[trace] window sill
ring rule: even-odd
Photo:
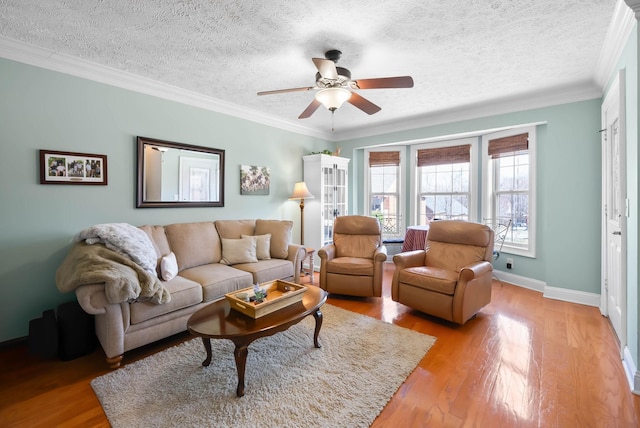
[[[525,257],[532,258],[536,258],[535,249],[527,249],[515,247],[511,247],[506,244],[504,244],[500,252],[502,254],[510,254]]]

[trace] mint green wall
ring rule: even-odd
[[[55,271],[65,256],[74,233],[93,224],[112,222],[127,222],[135,225],[236,218],[273,218],[294,220],[294,239],[299,236],[299,210],[297,202],[287,200],[295,182],[302,179],[302,156],[314,151],[335,148],[333,143],[165,100],[6,60],[0,58],[0,141],[2,165],[0,177],[0,342],[28,335],[28,320],[41,316],[42,311],[74,299],[76,295],[59,293],[55,286]],[[226,150],[225,208],[135,209],[136,161],[135,139],[139,135]],[[108,186],[39,185],[38,149],[105,154],[108,158]],[[241,164],[271,167],[271,190],[268,196],[240,196],[239,169]]]
[[[601,163],[600,134],[600,99],[586,101],[445,124],[412,130],[345,141],[341,141],[342,155],[356,160],[355,167],[360,167],[359,171],[352,171],[351,183],[359,189],[352,194],[361,195],[363,187],[362,172],[362,147],[406,141],[411,141],[507,126],[538,122],[548,123],[537,127],[537,257],[531,258],[514,256],[514,267],[510,273],[547,282],[548,286],[600,294],[600,233]],[[352,199],[352,207],[359,213],[364,212],[363,201]],[[405,210],[409,213],[409,200]]]

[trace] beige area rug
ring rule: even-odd
[[[425,355],[436,339],[426,335],[326,304],[322,309],[324,320],[320,335],[321,349],[313,346],[314,318],[309,316],[285,332],[256,340],[250,345],[245,376],[245,396],[236,398],[237,375],[233,354],[234,344],[227,340],[212,340],[213,360],[209,367],[200,366],[206,355],[201,339],[194,339],[151,356],[93,380],[91,384],[112,426],[117,427],[307,427],[369,427],[396,391]]]

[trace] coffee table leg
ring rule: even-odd
[[[244,381],[245,373],[246,363],[248,352],[248,344],[236,343],[234,354],[237,370],[238,377],[237,394],[238,397],[242,397],[244,395],[245,385]]]
[[[202,337],[202,340],[205,348],[206,354],[206,359],[203,361],[202,366],[209,366],[210,363],[212,359],[211,341],[210,338]]]
[[[315,320],[314,343],[314,344],[316,348],[320,348],[321,346],[319,343],[318,339],[323,320],[323,315],[319,308],[313,314]]]

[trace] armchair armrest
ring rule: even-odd
[[[426,250],[415,250],[413,251],[405,252],[394,255],[393,261],[396,266],[396,271],[409,267],[424,266],[425,262]]]
[[[492,275],[493,268],[490,262],[486,261],[481,261],[465,267],[461,269],[453,298],[452,313],[452,321],[460,324],[464,323],[473,316],[484,306],[490,303],[491,299]]]
[[[493,270],[492,264],[486,261],[480,261],[482,262],[477,262],[471,265],[466,266],[461,269],[459,277],[462,281],[469,282],[475,278],[479,277],[488,272],[492,272]]]
[[[395,270],[393,275],[391,289],[393,301],[398,301],[399,289],[398,291],[399,283],[399,277],[400,273],[403,269],[411,267],[424,266],[425,264],[426,250],[415,250],[413,251],[400,253],[393,256],[393,261],[395,265]]]
[[[321,259],[322,260],[326,261],[331,260],[335,258],[335,255],[336,249],[334,244],[328,244],[321,248],[318,252],[318,254]]]
[[[379,247],[378,247],[374,253],[374,262],[383,262],[387,260],[387,250],[385,246],[384,245]]]

